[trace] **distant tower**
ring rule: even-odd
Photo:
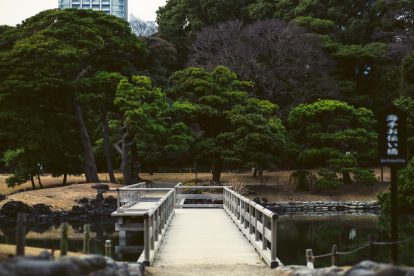
[[[73,8],[80,9],[90,9],[103,11],[108,14],[109,14],[128,20],[128,0],[58,0],[59,5],[59,9]]]

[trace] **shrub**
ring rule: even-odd
[[[321,168],[318,172],[319,178],[316,180],[315,185],[316,189],[319,190],[335,189],[341,186],[341,180],[339,179],[334,171],[325,168]]]
[[[292,173],[289,179],[289,184],[290,186],[293,191],[297,190],[306,191],[311,191],[315,190],[315,184],[317,180],[316,176],[313,172],[305,170],[299,170]]]
[[[408,166],[404,168],[399,171],[398,186],[398,206],[399,210],[403,213],[414,213],[414,157]],[[391,200],[390,192],[383,192],[378,195],[378,199],[382,210],[384,211],[388,211],[390,207],[390,198]]]
[[[236,192],[242,195],[246,195],[250,192],[249,191],[246,184],[243,180],[233,178],[232,180],[231,178],[228,184],[228,185],[233,187],[231,188]]]
[[[364,169],[358,169],[356,168],[351,170],[352,174],[353,172],[353,178],[356,184],[369,185],[374,185],[377,181],[377,180],[373,171],[372,170]]]

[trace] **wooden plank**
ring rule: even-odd
[[[223,206],[223,204],[186,204],[178,205],[177,203],[176,207],[187,208],[222,208]]]
[[[177,197],[177,199],[199,199],[216,200],[223,200],[223,195],[221,194],[178,194]]]
[[[144,231],[144,227],[143,223],[132,223],[124,224],[120,225],[119,223],[115,223],[115,231],[126,231],[135,232]]]

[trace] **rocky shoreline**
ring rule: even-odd
[[[307,202],[294,202],[278,203],[270,204],[262,203],[263,206],[267,208],[280,215],[297,215],[301,214],[312,215],[320,215],[343,214],[357,214],[359,213],[364,214],[368,213],[373,214],[380,214],[380,207],[376,201],[367,201],[363,202],[359,201],[309,201]]]
[[[89,223],[93,221],[103,220],[105,221],[112,220],[111,213],[115,211],[117,202],[116,198],[109,196],[105,198],[99,193],[95,199],[82,198],[77,200],[78,205],[73,206],[70,211],[53,211],[50,206],[41,203],[30,206],[20,201],[11,201],[4,204],[0,211],[0,226],[5,225],[12,225],[16,222],[17,213],[23,212],[28,214],[27,218],[29,224],[58,224],[62,222],[77,223],[81,224],[84,223]]]

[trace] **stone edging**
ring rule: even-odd
[[[327,212],[331,212],[352,213],[366,213],[364,212],[373,213],[380,213],[380,207],[377,201],[307,201],[305,202],[289,202],[281,203],[265,204],[264,206],[269,209],[281,215],[285,214],[296,213],[313,213],[317,214],[320,213],[327,214]]]

